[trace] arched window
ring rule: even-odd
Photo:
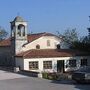
[[[25,26],[21,24],[19,25],[18,26],[18,35],[21,36],[25,36]]]
[[[38,45],[40,44],[36,45],[36,49],[40,49],[40,45]]]

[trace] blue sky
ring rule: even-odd
[[[13,20],[18,14],[23,17],[27,22],[28,20],[28,31],[31,32],[35,33],[42,32],[48,32],[55,33],[56,35],[56,31],[60,31],[58,32],[62,33],[67,29],[71,29],[76,28],[80,35],[87,35],[88,33],[87,28],[88,26],[89,28],[90,24],[88,16],[90,15],[90,0],[0,0],[0,26],[4,27],[10,34],[10,24],[9,22]]]

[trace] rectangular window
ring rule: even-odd
[[[33,62],[29,62],[29,69],[32,70],[38,69],[38,61],[31,61]]]
[[[76,60],[74,59],[70,60],[69,61],[69,67],[76,67]]]
[[[87,66],[87,59],[81,59],[81,66]]]
[[[52,69],[52,61],[43,61],[43,68],[46,69]]]
[[[50,46],[50,40],[47,40],[47,46]]]

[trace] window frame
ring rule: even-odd
[[[76,67],[76,59],[73,59],[69,60],[69,64],[68,62],[69,66],[70,67]]]
[[[39,69],[39,65],[38,61],[30,61],[29,64],[29,70],[35,70]],[[32,66],[31,67],[31,65],[32,65]]]
[[[52,61],[43,61],[43,69],[52,69]]]
[[[86,58],[82,59],[81,60],[81,64],[79,65],[83,66],[87,66],[88,63]]]

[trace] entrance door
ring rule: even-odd
[[[57,63],[57,72],[59,72],[63,73],[64,71],[64,60],[58,60]]]

